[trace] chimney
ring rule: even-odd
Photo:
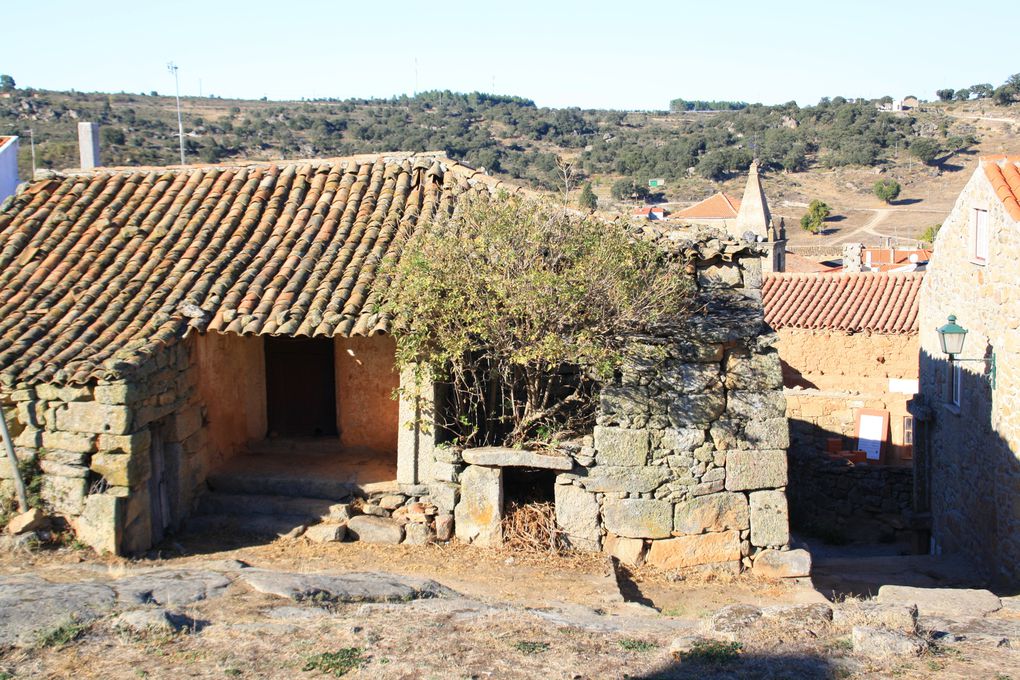
[[[843,246],[842,264],[844,272],[851,273],[859,273],[863,271],[863,257],[864,245],[861,243],[848,243]]]
[[[97,123],[85,122],[78,123],[78,135],[80,154],[80,163],[82,169],[91,169],[101,165],[100,160],[99,127]]]

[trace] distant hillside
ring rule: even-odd
[[[442,150],[452,158],[544,188],[563,186],[557,159],[573,163],[574,184],[585,177],[633,179],[642,185],[653,176],[671,179],[670,187],[689,181],[722,180],[744,170],[754,155],[767,167],[795,173],[814,168],[884,165],[897,151],[912,150],[929,165],[978,141],[973,127],[944,113],[945,104],[926,105],[922,110],[895,113],[879,111],[874,101],[827,99],[814,106],[752,104],[724,112],[640,112],[541,108],[525,98],[471,93],[431,92],[385,100],[330,100],[279,102],[187,97],[182,100],[188,162],[216,162],[229,159],[268,159],[331,156],[398,150]],[[0,94],[0,133],[24,136],[19,162],[25,178],[31,171],[28,129],[33,131],[39,168],[70,168],[77,164],[76,122],[88,120],[100,123],[104,165],[165,165],[179,162],[174,97],[134,94],[93,94],[17,89]]]

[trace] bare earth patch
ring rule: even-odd
[[[1017,677],[1018,652],[978,630],[965,640],[926,639],[924,654],[882,662],[853,653],[849,625],[861,619],[828,621],[811,617],[828,607],[808,583],[772,582],[721,574],[670,574],[644,568],[621,574],[648,607],[622,601],[606,558],[595,555],[561,556],[480,550],[464,546],[373,546],[356,543],[313,545],[297,540],[216,550],[214,540],[198,538],[162,557],[131,561],[96,557],[72,550],[0,556],[0,581],[34,578],[60,583],[92,581],[135,592],[146,574],[214,574],[231,580],[225,589],[211,588],[204,599],[183,587],[186,604],[164,606],[176,625],[147,627],[147,618],[124,619],[123,611],[163,611],[158,603],[132,604],[121,595],[111,611],[93,620],[59,626],[30,645],[0,650],[0,677],[154,678],[173,677],[222,678],[732,678],[939,677],[978,678]],[[246,582],[245,574],[306,574],[323,571],[343,582],[344,574],[392,574],[392,581],[432,579],[446,588],[381,602],[345,601],[357,595],[337,596],[328,588],[291,599],[257,591]],[[715,612],[737,602],[767,612],[728,634]],[[1017,639],[1020,618],[1011,607],[980,620],[981,630],[1002,631],[1006,639]],[[804,605],[777,617],[768,613],[774,605]],[[706,638],[707,642],[683,646],[682,640]]]

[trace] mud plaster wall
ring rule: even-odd
[[[791,432],[791,454],[795,456],[818,454],[825,451],[828,438],[843,438],[842,448],[850,449],[855,446],[856,415],[861,408],[887,410],[890,414],[889,446],[883,450],[883,463],[910,465],[913,454],[904,437],[904,417],[909,415],[907,405],[912,396],[913,386],[898,381],[916,381],[918,377],[918,338],[916,334],[901,335],[853,334],[785,328],[777,332]]]
[[[381,453],[395,454],[397,449],[399,404],[394,395],[399,386],[400,376],[395,366],[395,340],[390,335],[378,335],[370,337],[337,338],[335,345],[338,425],[344,447],[369,449]]]
[[[210,461],[216,461],[234,455],[246,442],[264,438],[267,430],[266,409],[266,387],[264,341],[262,337],[212,333],[196,337],[196,357],[198,364],[200,397],[207,410]]]

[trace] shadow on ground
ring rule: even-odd
[[[638,680],[673,680],[710,678],[715,679],[753,679],[795,678],[802,680],[826,680],[844,676],[832,661],[823,657],[811,655],[771,655],[749,654],[739,655],[731,660],[718,662],[695,660],[673,662],[660,669],[638,676],[628,676]]]

